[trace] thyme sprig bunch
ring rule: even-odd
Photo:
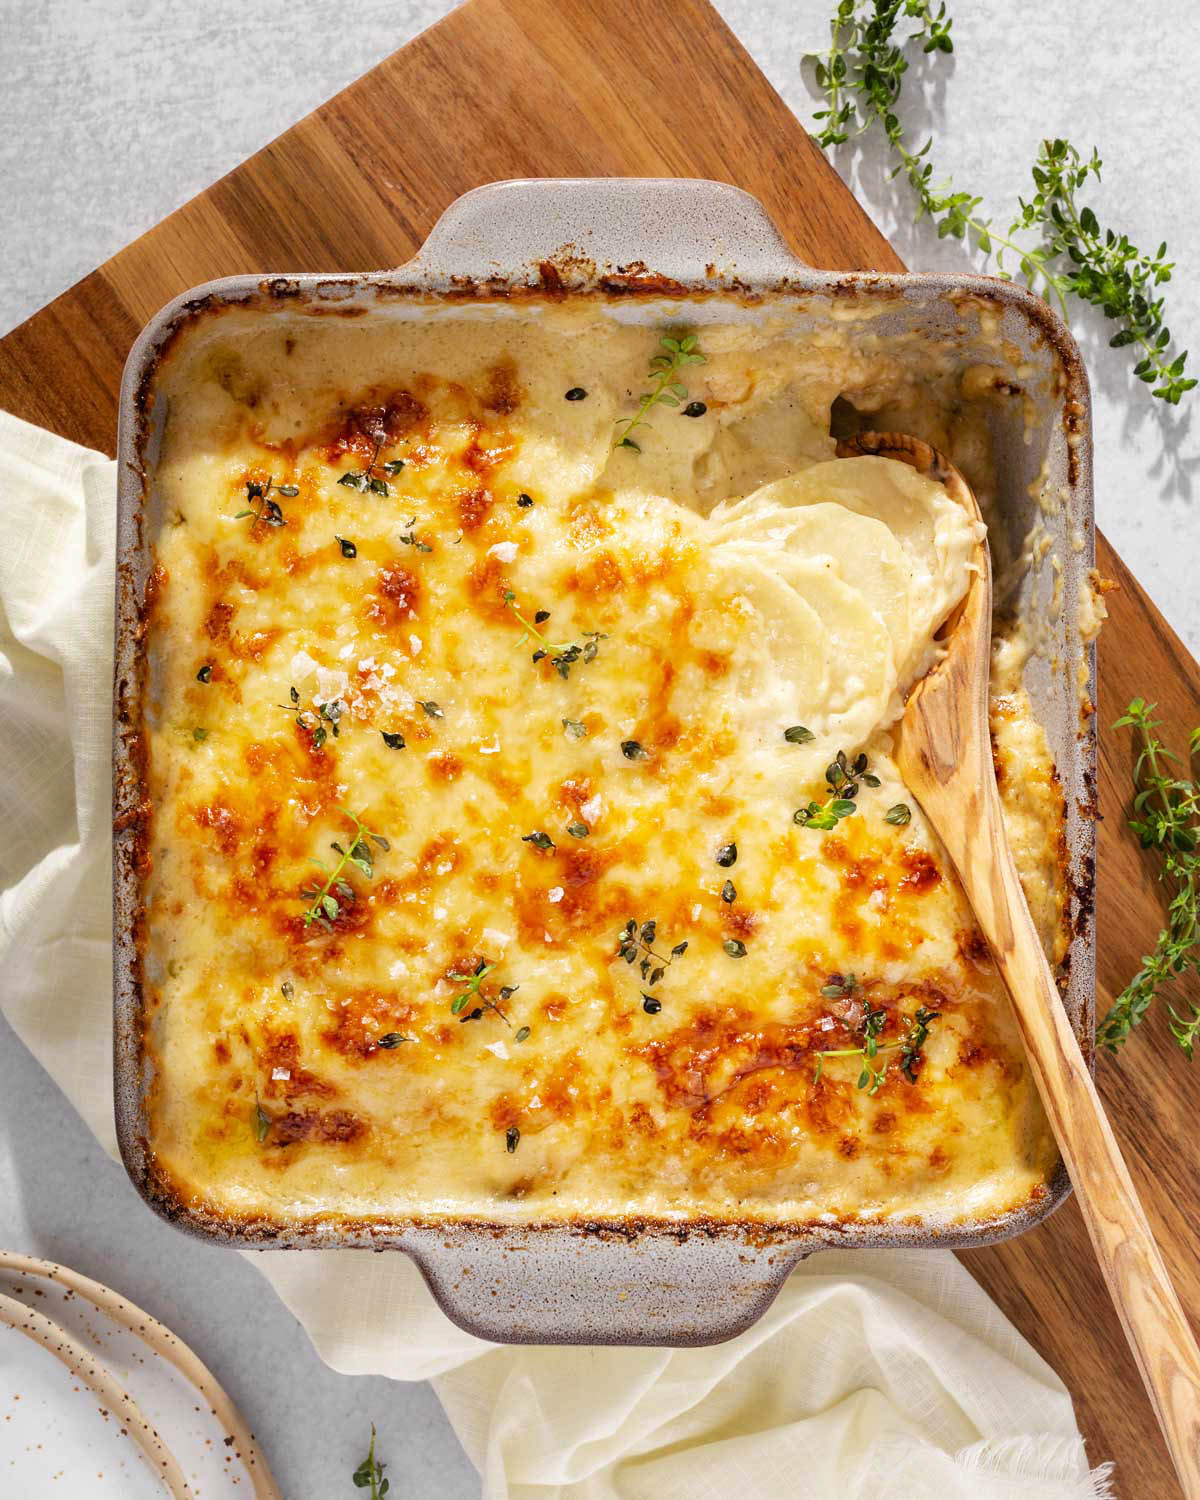
[[[550,642],[538,627],[549,618],[549,611],[540,610],[535,613],[533,622],[528,621],[516,608],[516,594],[511,590],[506,590],[503,596],[505,604],[523,628],[523,639],[531,639],[537,643],[531,659],[536,663],[548,657],[562,679],[568,679],[572,665],[581,660],[585,663],[591,663],[597,656],[599,641],[606,638],[604,633],[594,631],[584,632],[581,641],[557,643]]]
[[[835,759],[825,770],[825,780],[832,794],[822,803],[812,800],[793,813],[793,821],[803,826],[822,831],[834,830],[840,820],[853,814],[856,810],[855,799],[862,784],[876,789],[880,784],[879,778],[869,771],[868,757],[862,752],[851,763],[844,751],[839,750]]]
[[[633,416],[620,423],[612,444],[613,449],[628,448],[640,453],[642,448],[629,434],[644,424],[650,412],[659,404],[677,408],[687,395],[687,387],[677,378],[681,370],[689,365],[706,363],[705,355],[699,350],[697,334],[692,333],[676,338],[666,334],[660,337],[660,350],[652,357],[648,374],[652,383],[649,391],[643,393]]]
[[[1138,749],[1133,772],[1134,796],[1128,826],[1145,849],[1157,850],[1162,860],[1158,878],[1168,892],[1167,923],[1158,936],[1153,952],[1143,958],[1142,966],[1116,1000],[1097,1028],[1097,1043],[1116,1052],[1167,984],[1200,975],[1200,788],[1196,781],[1175,772],[1180,760],[1167,749],[1158,733],[1162,723],[1153,717],[1155,705],[1135,697],[1113,728],[1132,727]],[[1200,1036],[1200,1000],[1200,995],[1168,1006],[1171,1034],[1190,1060]],[[1189,760],[1200,756],[1200,729],[1195,728],[1189,739]]]
[[[999,274],[1009,276],[1004,255],[1014,256],[1020,276],[1033,288],[1059,300],[1065,312],[1071,295],[1100,308],[1119,327],[1109,340],[1111,347],[1138,346],[1134,376],[1152,387],[1152,394],[1174,406],[1197,380],[1185,376],[1186,350],[1172,358],[1163,298],[1154,291],[1172,277],[1164,242],[1152,256],[1137,249],[1126,235],[1101,226],[1094,211],[1076,200],[1090,178],[1100,181],[1102,162],[1096,150],[1086,157],[1065,139],[1042,140],[1032,170],[1035,192],[1020,205],[1005,235],[982,210],[982,196],[955,189],[950,179],[935,184],[930,139],[918,148],[910,146],[897,112],[912,47],[928,55],[953,52],[952,25],[944,4],[925,0],[839,0],[831,20],[831,48],[814,56],[816,82],[825,95],[825,107],[813,116],[822,125],[817,141],[829,150],[874,127],[881,129],[897,162],[892,175],[903,174],[917,199],[916,218],[930,217],[940,238],[971,239],[986,256],[995,253]],[[907,34],[896,35],[902,22],[914,23]]]
[[[315,923],[329,930],[342,911],[356,901],[356,893],[344,875],[347,865],[353,866],[368,879],[373,878],[373,857],[371,841],[386,853],[391,847],[386,838],[368,828],[361,818],[344,808],[338,807],[338,811],[353,824],[353,838],[345,845],[333,840],[330,846],[340,857],[332,868],[319,859],[310,860],[327,876],[323,884],[313,883],[301,891],[302,898],[311,902],[304,915],[304,926],[308,927]]]

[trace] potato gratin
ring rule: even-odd
[[[152,483],[156,559],[146,606],[145,1052],[152,1066],[148,1142],[160,1191],[190,1212],[260,1224],[448,1218],[495,1221],[659,1219],[797,1225],[852,1220],[939,1223],[987,1219],[1041,1194],[1057,1160],[1000,983],[943,854],[888,758],[904,688],[936,658],[935,632],[966,588],[973,530],[940,486],[885,458],[835,459],[829,408],[839,394],[877,412],[906,397],[890,367],[846,333],[800,343],[766,323],[650,331],[591,306],[423,310],[379,322],[233,309],[181,334],[159,378],[166,428]],[[1064,952],[1060,798],[1045,742],[1018,687],[998,683],[992,718],[1014,850],[1049,950]]]

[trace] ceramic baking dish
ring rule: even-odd
[[[241,276],[197,287],[164,308],[139,336],[126,365],[120,409],[116,627],[114,805],[114,965],[116,1115],[120,1147],[130,1176],[154,1209],[186,1229],[223,1242],[312,1248],[357,1247],[404,1251],[416,1261],[445,1312],[476,1335],[501,1341],[696,1344],[729,1338],[760,1316],[797,1260],[823,1246],[976,1246],[1021,1232],[1045,1216],[1070,1189],[1061,1168],[1044,1199],[1003,1217],[940,1228],[830,1222],[796,1231],[738,1225],[586,1224],[520,1227],[331,1221],[309,1230],[247,1231],[197,1216],[156,1189],[146,1137],[145,1101],[152,1066],[141,1050],[139,812],[144,796],[140,744],[141,622],[154,522],[153,471],[165,413],[154,398],[156,368],[166,349],[190,323],[223,304],[294,308],[375,319],[453,303],[472,310],[550,296],[604,298],[621,318],[653,324],[687,304],[689,320],[737,313],[742,319],[784,303],[814,324],[879,304],[870,326],[880,335],[936,340],[963,368],[1002,356],[1025,399],[999,407],[992,437],[999,477],[997,550],[1016,554],[1036,523],[1043,538],[1020,582],[1014,606],[1038,642],[1025,681],[1054,753],[1066,800],[1072,934],[1063,999],[1087,1054],[1092,1052],[1094,971],[1093,916],[1095,741],[1087,706],[1094,693],[1094,653],[1078,625],[1093,555],[1089,396],[1079,353],[1061,321],[1026,289],[975,276],[836,274],[813,270],[792,256],[757,200],[725,184],[685,180],[580,179],[502,182],[470,192],[447,209],[416,258],[395,271],[364,275]]]

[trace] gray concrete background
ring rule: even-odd
[[[215,0],[183,6],[160,0],[0,0],[0,181],[5,206],[0,241],[0,333],[11,327],[449,9],[441,0]],[[103,1154],[45,1075],[0,1020],[0,1244],[65,1261],[128,1292],[198,1348],[239,1402],[263,1441],[289,1500],[355,1494],[350,1481],[369,1422],[376,1421],[396,1496],[461,1500],[480,1489],[429,1387],[340,1376],[322,1366],[298,1325],[248,1263],[188,1240],[147,1215],[118,1167]],[[1041,135],[1067,134],[1081,147],[1097,144],[1105,161],[1104,183],[1091,199],[1099,215],[1152,249],[1165,236],[1180,265],[1167,291],[1170,322],[1200,368],[1200,151],[1195,98],[1149,60],[1200,56],[1200,9],[1190,0],[1152,0],[1132,14],[1124,0],[1046,6],[1039,0],[956,0],[954,60],[932,87],[914,66],[905,117],[920,140],[933,129],[937,170],[984,194],[999,226],[1005,227]],[[1101,524],[1193,650],[1200,650],[1198,486],[1200,482],[1200,389],[1172,413],[1132,383],[1125,351],[1108,351],[1102,318],[1074,309],[1072,319],[1088,358],[1095,393],[1098,512]],[[719,8],[792,108],[807,122],[815,105],[800,65],[804,51],[824,45],[831,0],[718,0]],[[913,269],[982,267],[978,259],[914,222],[905,187],[888,180],[883,156],[871,147],[845,150],[836,164]]]

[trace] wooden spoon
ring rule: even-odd
[[[1011,996],[1033,1076],[1072,1181],[1098,1259],[1188,1500],[1200,1500],[1200,1351],[1176,1295],[1063,1006],[1025,899],[1004,832],[987,716],[992,623],[990,558],[986,538],[977,544],[970,590],[949,624],[946,656],[912,689],[896,734],[895,763],[948,853]],[[838,445],[839,455],[879,455],[899,460],[940,482],[976,521],[981,515],[972,490],[952,463],[924,442],[900,433],[863,433]]]

